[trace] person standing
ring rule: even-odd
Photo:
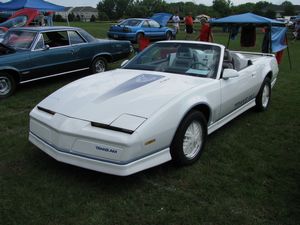
[[[197,40],[199,39],[200,41],[209,42],[213,42],[213,37],[210,25],[209,24],[205,18],[203,18],[199,21],[201,22],[201,26],[199,36],[195,39]]]
[[[179,25],[180,21],[180,17],[178,16],[178,12],[176,12],[175,15],[173,15],[172,19],[174,27],[175,33],[177,34],[178,33],[180,29]]]
[[[50,11],[46,12],[46,17],[45,18],[47,22],[47,26],[53,26],[53,16],[54,12],[53,11]]]
[[[186,32],[186,36],[185,39],[188,40],[186,39],[191,39],[191,35],[193,34],[193,21],[192,14],[190,11],[189,15],[186,16],[185,19]]]
[[[298,39],[300,36],[300,20],[297,20],[295,23],[295,28],[293,34],[294,37],[293,38],[294,41]]]

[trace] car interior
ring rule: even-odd
[[[224,53],[223,66],[222,64],[223,69],[227,68],[232,69],[234,69],[238,71],[242,70],[251,65],[252,65],[252,61],[248,59],[244,56],[241,54],[236,52],[232,52],[227,49],[226,49]]]

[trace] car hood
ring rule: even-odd
[[[152,19],[159,23],[159,24],[163,26],[167,26],[168,21],[169,21],[172,16],[172,14],[166,13],[158,13],[154,14],[151,18]]]
[[[74,82],[60,89],[42,101],[38,106],[51,111],[62,114],[66,116],[83,120],[105,124],[109,125],[115,120],[123,115],[131,115],[146,119],[151,117],[151,116],[177,96],[190,89],[201,84],[206,85],[211,79],[186,76],[159,72],[119,69],[103,73],[89,76]]]

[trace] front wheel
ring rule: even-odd
[[[256,98],[256,109],[259,111],[266,111],[269,105],[271,97],[271,83],[270,78],[266,77],[263,82],[259,92]]]
[[[16,86],[16,82],[14,78],[9,74],[5,72],[0,72],[0,99],[3,98],[9,97],[10,96],[14,93]]]
[[[101,57],[97,57],[93,62],[91,66],[91,71],[94,75],[94,73],[99,73],[103,72],[107,70],[107,62],[105,58]]]
[[[207,133],[207,124],[206,120],[204,116],[201,112],[193,111],[187,115],[180,124],[177,130],[171,145],[170,150],[173,161],[178,165],[188,165],[193,163],[198,160],[201,155],[206,141]]]

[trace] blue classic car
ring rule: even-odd
[[[17,84],[54,76],[85,70],[89,70],[93,73],[104,72],[107,68],[107,63],[116,61],[128,57],[132,51],[132,44],[128,41],[102,40],[95,38],[85,31],[79,28],[69,27],[26,27],[22,28],[13,28],[8,31],[0,45],[0,98],[4,98],[10,96],[16,88]]]
[[[133,42],[137,42],[141,36],[146,36],[152,40],[161,40],[165,39],[168,40],[175,36],[175,30],[168,27],[166,27],[167,23],[172,15],[165,13],[158,13],[154,15],[149,19],[139,18],[132,18],[126,19],[122,21],[116,25],[112,25],[107,33],[108,37],[114,39],[118,39],[129,40]]]

